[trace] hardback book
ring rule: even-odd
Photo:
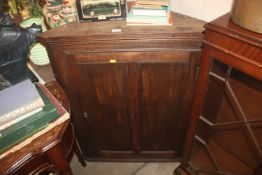
[[[32,80],[28,79],[26,80],[0,91],[0,131],[10,126],[15,123],[20,121],[33,114],[40,111],[44,107],[44,103],[35,86],[31,81]]]
[[[13,125],[18,122],[20,122],[20,121],[25,119],[30,116],[36,113],[37,113],[43,109],[42,107],[40,108],[36,108],[38,109],[33,110],[30,112],[26,113],[11,120],[1,125],[0,126],[0,131],[1,131]]]
[[[147,4],[149,5],[145,4],[146,5],[142,4],[136,4],[132,5],[132,9],[134,6],[136,8],[151,9],[163,9],[167,10],[168,8],[168,6],[155,5]]]
[[[168,12],[166,16],[152,16],[138,15],[134,15],[131,13],[130,12],[127,16],[126,21],[127,21],[127,25],[158,25],[172,25],[172,21],[171,16]]]
[[[53,99],[55,99],[51,94],[50,96],[50,92],[46,90],[44,86],[41,86],[41,88],[37,87],[37,90],[42,98],[45,105],[44,106],[42,110],[11,126],[1,131],[0,132],[0,152],[2,152],[25,139],[31,136],[35,133],[46,127],[51,122],[57,118],[61,115],[62,115],[61,111],[61,107],[57,106],[58,102]]]
[[[133,15],[138,16],[136,15],[149,16],[165,16],[167,15],[167,11],[166,9],[162,9],[148,8],[143,8],[134,6],[133,8],[132,6],[132,11]]]
[[[137,4],[152,5],[153,5],[168,6],[168,2],[169,4],[168,0],[137,0]]]

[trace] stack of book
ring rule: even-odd
[[[133,5],[128,5],[128,12],[126,20],[127,21],[127,25],[172,25],[172,22],[169,7],[169,0],[137,0],[135,1],[129,1],[128,3]]]
[[[52,102],[50,98],[41,88],[36,86],[30,80],[26,80],[22,82],[0,91],[0,149],[0,153],[11,147],[15,144],[29,137],[38,131],[42,129],[48,125],[48,123],[59,117],[59,114],[56,107]]]

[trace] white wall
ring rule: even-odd
[[[233,0],[171,0],[171,10],[179,13],[183,14],[200,19],[201,19],[208,22],[230,11],[232,6]]]

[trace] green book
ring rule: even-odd
[[[58,111],[57,110],[55,106],[39,87],[37,87],[37,89],[39,93],[45,104],[45,105],[42,110],[11,126],[1,131],[0,132],[0,153],[20,142],[25,139],[31,136],[35,133],[44,128],[48,125],[48,123],[59,117]]]
[[[126,19],[127,23],[146,23],[151,24],[149,23],[154,24],[169,24],[169,14],[168,14],[164,16],[153,16],[137,15],[133,15],[133,10],[131,10],[131,12],[127,14],[127,18]]]

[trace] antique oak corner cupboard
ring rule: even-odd
[[[198,67],[202,41],[203,22],[198,20],[173,13],[174,26],[127,26],[125,21],[87,23],[80,23],[76,22],[45,32],[38,38],[47,48],[53,70],[56,78],[66,91],[69,97],[72,109],[72,120],[76,130],[77,136],[82,152],[87,160],[177,160],[181,157],[185,134],[188,124]]]

